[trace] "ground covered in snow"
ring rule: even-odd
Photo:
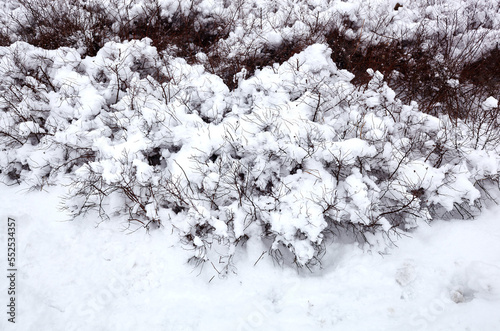
[[[15,326],[1,318],[2,330],[296,330],[460,330],[481,331],[496,330],[500,322],[500,227],[497,207],[474,221],[436,221],[430,226],[422,226],[409,237],[400,239],[397,248],[388,250],[383,254],[367,251],[354,244],[331,244],[324,269],[313,274],[288,267],[277,267],[269,255],[260,256],[265,249],[259,242],[250,242],[237,258],[237,273],[222,279],[212,267],[197,268],[184,262],[188,255],[167,227],[146,233],[144,229],[131,233],[127,223],[117,220],[102,223],[95,216],[66,223],[67,215],[58,211],[60,188],[28,193],[26,188],[2,186],[0,193],[2,198],[0,243],[5,246],[7,216],[17,221],[18,314]],[[3,299],[8,288],[3,281],[0,290]],[[6,254],[2,254],[0,264],[6,266]]]

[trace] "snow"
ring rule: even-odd
[[[0,219],[14,218],[17,222],[18,274],[18,314],[15,326],[0,319],[1,330],[96,330],[104,328],[115,330],[328,330],[495,330],[500,322],[500,227],[497,215],[500,210],[498,206],[474,221],[436,221],[415,231],[412,236],[398,239],[398,247],[380,253],[355,244],[343,243],[333,244],[324,260],[325,268],[312,274],[304,270],[299,273],[293,268],[276,266],[259,241],[249,241],[246,249],[235,256],[236,270],[226,278],[220,278],[212,266],[198,267],[184,263],[188,255],[168,227],[146,232],[142,228],[134,232],[121,217],[102,223],[95,214],[67,222],[68,216],[57,209],[62,188],[49,187],[41,191],[28,192],[27,188],[0,186],[0,194],[3,198]],[[6,222],[1,223],[0,242],[6,243]],[[1,282],[0,293],[6,293],[6,282]],[[6,256],[2,253],[0,263],[6,266]],[[201,245],[201,239],[196,237],[195,242]]]
[[[483,103],[483,108],[487,110],[489,109],[498,107],[498,100],[493,97],[488,97]]]
[[[472,102],[478,114],[465,119],[423,113],[415,100],[405,105],[380,71],[368,69],[369,83],[354,85],[356,77],[331,59],[338,52],[319,37],[286,60],[245,68],[245,61],[295,45],[291,41],[317,34],[314,29],[338,21],[357,48],[399,40],[410,41],[421,27],[431,35],[446,33],[446,54],[471,61],[498,47],[500,20],[498,0],[423,1],[395,0],[350,1],[302,0],[285,1],[161,0],[153,10],[160,20],[172,20],[181,12],[197,11],[193,34],[209,21],[231,17],[228,33],[206,55],[191,44],[197,63],[173,57],[169,50],[157,50],[152,39],[130,40],[109,39],[94,56],[84,56],[83,43],[48,51],[11,37],[12,45],[0,48],[0,244],[7,241],[5,222],[10,216],[17,221],[18,312],[17,327],[0,318],[0,330],[366,330],[496,330],[500,324],[500,226],[498,219],[500,152],[497,123],[498,97],[484,95]],[[114,18],[134,25],[148,6],[143,0],[103,1]],[[28,24],[29,17],[15,0],[0,0],[0,32],[8,34],[9,24]],[[215,56],[239,66],[230,89],[225,69],[211,62]],[[453,93],[469,82],[445,73],[444,85]],[[7,293],[6,282],[0,282],[0,293]],[[0,264],[6,266],[6,254],[0,254]],[[441,53],[433,60],[447,62]],[[458,216],[470,216],[473,220],[458,220]],[[465,50],[471,39],[474,51]]]

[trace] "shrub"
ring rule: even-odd
[[[147,227],[167,224],[175,229],[198,263],[220,261],[227,271],[237,245],[254,236],[268,240],[270,253],[275,257],[285,257],[290,251],[297,266],[309,266],[319,261],[330,234],[349,231],[361,242],[375,243],[373,237],[376,233],[397,234],[437,217],[447,217],[461,213],[474,214],[481,194],[477,186],[483,181],[498,179],[497,136],[488,134],[498,106],[492,97],[484,103],[483,110],[492,114],[482,127],[444,116],[436,117],[422,113],[416,103],[404,105],[384,81],[382,73],[369,71],[372,80],[362,89],[352,84],[353,74],[337,68],[326,45],[312,45],[282,64],[258,70],[252,78],[240,80],[238,89],[230,92],[220,78],[182,60],[159,55],[148,40],[125,43],[108,43],[92,58],[81,59],[77,53],[69,50],[44,51],[20,42],[3,51],[3,91],[13,91],[21,85],[26,98],[10,93],[3,94],[4,146],[2,172],[6,181],[30,180],[38,185],[59,179],[68,172],[70,180],[65,206],[75,217],[90,210],[98,210],[102,218],[122,214],[131,222]],[[217,253],[209,248],[218,244]]]
[[[497,50],[483,46],[489,37],[480,22],[466,21],[466,29],[457,16],[440,26],[432,17],[413,32],[392,29],[396,13],[405,9],[349,7],[311,9],[307,4],[277,6],[273,1],[258,9],[247,0],[223,4],[219,13],[205,9],[203,2],[133,2],[108,1],[106,6],[76,1],[49,2],[44,10],[36,11],[46,1],[26,2],[11,16],[18,21],[19,35],[37,46],[19,41],[0,49],[0,176],[7,185],[25,180],[36,187],[65,181],[69,185],[64,207],[75,217],[95,209],[101,218],[120,217],[139,227],[169,226],[177,233],[185,248],[193,250],[192,261],[198,265],[209,261],[222,274],[230,272],[234,253],[248,240],[262,239],[273,258],[309,267],[319,263],[328,241],[347,234],[360,242],[375,246],[381,238],[389,243],[399,235],[435,218],[473,217],[491,196],[487,190],[498,184],[500,124],[495,64],[489,64],[483,59],[492,59]],[[54,28],[66,28],[56,39],[48,39]]]

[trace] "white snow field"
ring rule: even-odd
[[[18,311],[15,324],[8,323],[4,313],[0,320],[1,330],[180,330],[364,330],[449,330],[488,331],[498,330],[500,323],[500,208],[493,209],[474,221],[435,221],[429,226],[422,226],[409,237],[399,239],[397,248],[389,249],[382,255],[377,252],[368,252],[353,244],[332,245],[324,261],[325,269],[312,273],[274,265],[271,257],[266,254],[259,260],[264,249],[258,242],[249,242],[236,258],[237,273],[221,279],[212,267],[197,268],[184,262],[189,255],[167,227],[145,233],[144,229],[131,233],[124,221],[116,220],[101,222],[93,216],[65,223],[66,216],[57,209],[61,190],[57,188],[28,193],[24,188],[0,186],[2,200],[0,242],[5,250],[6,236],[6,221],[9,216],[17,221],[17,292]],[[6,307],[7,284],[2,280],[0,290],[4,312]],[[6,254],[2,253],[0,266],[6,266]]]

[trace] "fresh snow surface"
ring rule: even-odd
[[[8,187],[1,185],[2,205],[0,211],[0,242],[5,250],[7,239],[7,217],[17,220],[17,310],[16,324],[8,323],[4,312],[0,322],[0,330],[49,330],[53,331],[100,330],[288,330],[454,330],[486,331],[499,329],[500,323],[500,207],[492,208],[475,221],[435,221],[429,226],[421,226],[407,238],[399,238],[397,247],[383,252],[372,252],[356,245],[333,244],[323,260],[324,268],[312,274],[306,269],[299,272],[294,268],[275,266],[259,242],[250,240],[235,258],[235,272],[226,278],[219,278],[212,266],[196,267],[185,262],[190,255],[178,242],[178,238],[166,227],[147,232],[142,228],[134,232],[121,218],[101,223],[94,214],[71,221],[57,208],[64,188],[57,186],[31,192],[23,186]],[[2,276],[0,291],[5,311],[7,283]],[[0,261],[1,266],[7,266],[6,256],[3,252]]]

